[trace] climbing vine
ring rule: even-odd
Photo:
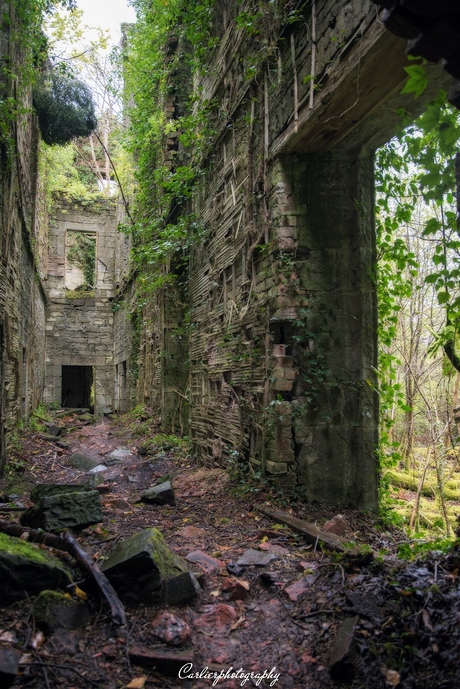
[[[200,181],[204,163],[212,149],[218,126],[224,125],[225,113],[220,112],[215,101],[206,97],[198,79],[192,86],[193,76],[202,75],[210,68],[210,57],[218,42],[216,24],[222,20],[221,14],[215,11],[216,0],[204,0],[198,4],[177,0],[165,3],[161,0],[133,0],[138,19],[127,39],[128,48],[123,65],[130,121],[129,146],[136,160],[137,174],[135,220],[133,231],[135,242],[134,255],[141,273],[141,280],[147,289],[154,290],[175,280],[175,276],[184,272],[192,245],[203,238],[205,229],[190,212],[190,199]],[[236,24],[248,38],[256,36],[260,44],[257,54],[257,64],[252,64],[246,78],[255,78],[261,65],[273,52],[285,25],[298,21],[305,3],[294,3],[289,0],[275,0],[269,3],[258,1],[237,9]]]

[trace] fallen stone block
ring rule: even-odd
[[[187,567],[183,559],[172,553],[166,545],[160,530],[153,528],[149,528],[132,536],[118,544],[109,554],[106,560],[102,563],[101,568],[121,598],[129,603],[146,602],[154,592],[159,592],[164,580],[174,577],[186,571]]]
[[[165,505],[169,505],[173,506],[176,504],[175,499],[174,491],[169,480],[162,483],[152,487],[146,491],[141,496],[141,500],[146,503],[150,504]]]
[[[179,605],[184,605],[196,599],[201,594],[201,588],[195,575],[191,572],[184,572],[173,577],[167,579],[163,582],[162,593],[162,597],[165,603],[172,606]]]
[[[75,453],[68,459],[68,463],[71,467],[84,470],[88,470],[92,469],[99,464],[99,460],[94,459],[85,455],[81,453]]]
[[[71,583],[70,577],[61,561],[49,554],[47,550],[41,549],[34,545],[23,540],[0,533],[0,600],[7,603],[24,598],[29,595],[35,595],[46,589],[63,588]]]
[[[227,599],[231,601],[242,600],[245,598],[250,588],[249,582],[231,577],[225,577],[222,581],[222,589],[226,594]]]
[[[19,661],[20,655],[15,649],[4,647],[0,647],[0,686],[5,689],[13,685],[19,672]]]
[[[339,536],[345,536],[346,532],[350,528],[344,516],[339,514],[334,517],[328,521],[322,526],[322,530],[329,533],[333,533]]]
[[[123,463],[124,460],[132,455],[132,453],[129,449],[125,448],[117,448],[105,456],[104,463],[109,466],[113,466],[114,465]]]
[[[161,673],[173,677],[177,677],[180,669],[187,664],[193,664],[194,657],[192,650],[171,651],[173,650],[155,649],[138,646],[129,649],[129,659],[133,665],[152,668]]]
[[[39,484],[34,487],[30,494],[30,498],[33,503],[39,503],[43,498],[67,493],[78,492],[83,492],[89,490],[85,484],[54,484],[47,483],[45,484]]]
[[[279,584],[281,586],[280,573],[275,571],[265,571],[259,574],[259,579],[263,585],[268,586],[273,586]]]
[[[66,493],[44,497],[38,505],[34,505],[24,512],[20,519],[20,523],[24,526],[29,526],[36,529],[41,528],[47,531],[55,532],[70,528],[83,528],[103,521],[103,516],[100,495],[96,490],[82,492]]]
[[[47,427],[49,434],[55,437],[59,436],[62,432],[63,431],[63,427],[58,424],[53,422],[49,422],[48,424],[47,422]]]
[[[331,676],[334,680],[347,681],[352,681],[355,671],[354,635],[354,629],[358,621],[358,615],[344,621],[338,630],[336,639],[332,648],[329,665],[329,671]]]
[[[214,631],[215,629],[222,630],[232,625],[238,618],[237,610],[231,606],[220,602],[219,604],[206,606],[206,612],[198,617],[193,621],[193,625],[197,628]]]
[[[263,552],[253,549],[249,549],[238,559],[237,564],[239,566],[265,566],[274,560],[278,559],[276,554],[268,552]]]
[[[198,550],[188,554],[185,559],[189,562],[197,565],[206,573],[210,573],[222,569],[224,565],[222,561],[212,557],[201,551]]]
[[[155,636],[169,645],[176,646],[184,644],[190,639],[191,634],[191,630],[188,624],[182,619],[175,616],[172,613],[165,611],[158,614],[151,624]]]
[[[102,473],[108,470],[108,466],[104,464],[97,464],[94,468],[90,469],[89,473],[93,475],[93,474],[97,474]]]
[[[90,617],[90,613],[86,604],[81,601],[74,600],[58,592],[49,590],[46,590],[41,592],[35,600],[33,604],[34,617],[36,625],[47,634],[51,634],[60,628],[68,630],[75,630],[88,624]]]

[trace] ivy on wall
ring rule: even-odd
[[[18,2],[11,2],[8,9],[9,15],[3,17],[4,26],[7,27],[5,32],[11,47],[9,53],[0,56],[0,145],[11,153],[14,149],[13,128],[18,119],[31,109],[26,96],[31,88],[38,80],[43,62],[46,58],[47,44],[42,29],[44,17],[54,11],[57,7],[62,6],[72,10],[76,4],[76,0],[22,0]]]

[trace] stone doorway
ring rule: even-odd
[[[62,387],[61,402],[63,407],[70,407],[75,408],[79,407],[92,409],[93,405],[94,394],[93,393],[93,386],[94,378],[93,367],[89,366],[62,366]]]

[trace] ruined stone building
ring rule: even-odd
[[[181,312],[171,306],[185,297],[169,288],[143,309],[140,357],[143,386],[138,389],[140,401],[155,402],[166,420],[183,409],[188,415],[190,438],[202,457],[211,462],[238,461],[274,478],[281,486],[300,486],[306,497],[368,507],[377,505],[378,463],[375,452],[378,428],[378,399],[375,389],[377,360],[373,159],[375,149],[390,139],[401,121],[401,108],[413,117],[448,78],[438,67],[431,71],[430,88],[419,101],[400,93],[406,77],[406,41],[385,31],[377,7],[368,0],[330,0],[283,4],[284,8],[302,6],[295,22],[283,24],[277,3],[264,6],[227,0],[215,9],[213,31],[218,41],[211,60],[201,75],[195,75],[194,87],[204,103],[216,103],[210,114],[213,142],[191,207],[205,227],[205,238],[191,249],[188,291],[185,298],[189,307],[189,376],[179,385],[186,359],[177,332],[181,334]],[[171,95],[166,108],[169,118],[180,114],[184,95],[174,83],[178,70],[171,75]],[[171,138],[165,148],[164,165],[174,165],[174,156],[181,156],[180,146]],[[178,56],[186,48],[177,45]]]
[[[39,133],[37,119],[32,110],[32,87],[26,77],[30,59],[20,41],[11,38],[22,24],[14,3],[1,2],[0,50],[2,69],[0,80],[0,102],[12,102],[20,114],[1,109],[0,174],[1,259],[0,264],[0,438],[1,446],[0,473],[4,464],[7,445],[11,442],[17,422],[25,421],[40,402],[63,404],[69,406],[91,406],[97,414],[114,405],[120,410],[126,410],[128,404],[126,362],[118,359],[114,347],[112,302],[115,294],[115,281],[124,269],[129,251],[126,238],[117,231],[117,204],[111,200],[79,204],[56,198],[49,218],[43,183],[38,169]],[[89,257],[89,273],[85,274],[82,258]],[[123,354],[131,345],[123,343]]]
[[[203,460],[225,464],[230,456],[286,486],[299,485],[307,498],[373,508],[377,505],[378,465],[376,457],[378,402],[374,387],[377,358],[373,168],[374,150],[393,135],[400,120],[399,108],[415,116],[448,77],[433,67],[429,89],[419,101],[400,93],[405,77],[405,42],[386,31],[371,0],[327,0],[302,4],[301,20],[281,26],[275,16],[248,40],[247,29],[234,19],[241,11],[241,2],[219,2],[212,30],[219,39],[207,72],[194,80],[194,87],[206,101],[218,103],[213,113],[214,141],[192,208],[206,230],[203,240],[191,249],[189,273],[179,288],[164,287],[136,313],[132,307],[137,283],[127,264],[127,239],[116,231],[117,213],[111,201],[90,209],[59,202],[50,221],[40,217],[36,170],[36,127],[30,113],[15,130],[18,153],[13,165],[2,162],[2,260],[0,277],[1,411],[2,443],[14,420],[40,399],[76,406],[93,404],[98,414],[109,406],[122,411],[137,401],[154,407],[173,431],[186,430]],[[68,254],[80,236],[94,246],[93,284],[86,280]],[[171,118],[182,108],[180,90],[172,90],[168,105]],[[164,156],[174,155],[178,142],[171,140]]]

